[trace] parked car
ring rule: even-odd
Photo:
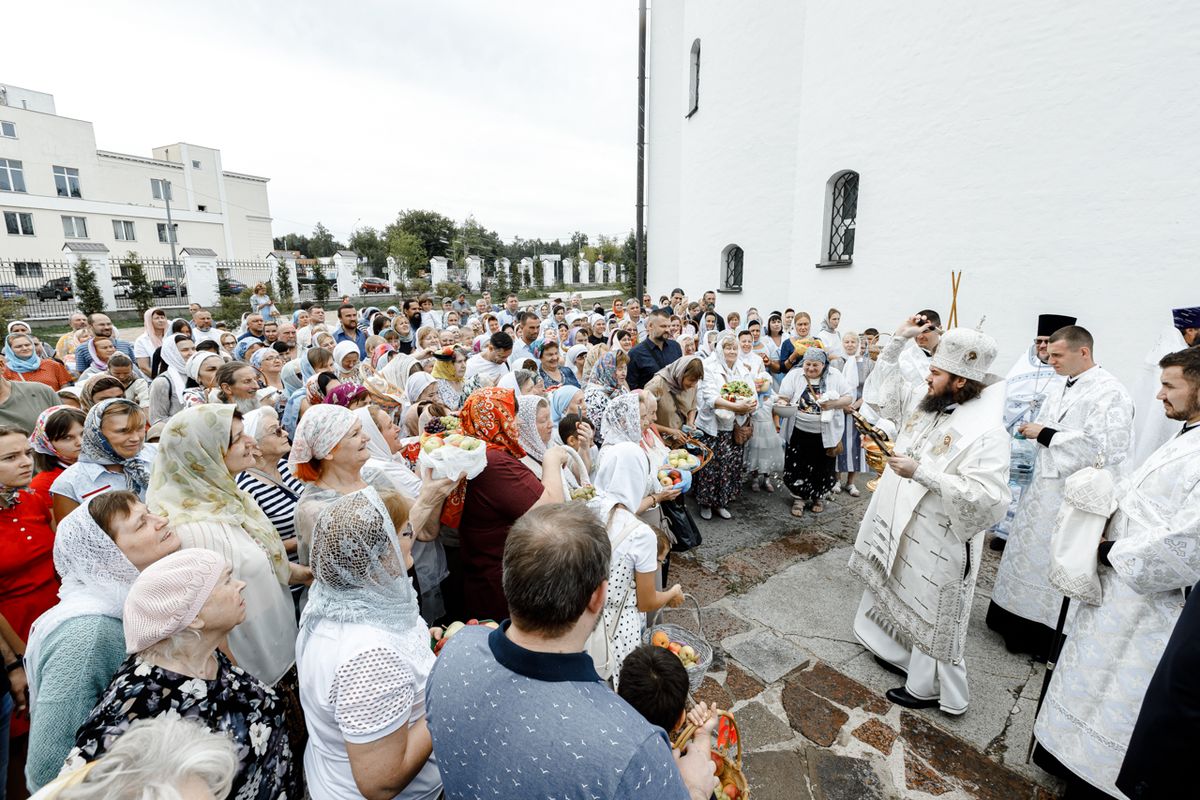
[[[73,298],[73,288],[69,277],[60,277],[46,282],[43,286],[38,289],[36,293],[37,299],[41,301],[52,299],[61,301],[68,300]]]
[[[0,298],[7,300],[10,299],[21,298],[25,297],[22,291],[17,285],[9,283],[0,284]]]
[[[114,297],[121,298],[127,298],[131,295],[132,289],[130,281],[125,278],[113,278],[112,281]]]
[[[235,296],[247,291],[247,285],[239,280],[230,278],[231,279],[221,279],[219,282],[219,294],[225,296]]]
[[[174,279],[168,279],[166,280],[155,280],[150,282],[152,291],[155,297],[183,296],[187,294],[187,290],[186,285],[179,281]]]
[[[390,283],[382,279],[374,277],[367,277],[362,280],[360,287],[360,292],[364,294],[373,293],[387,293],[391,291]]]

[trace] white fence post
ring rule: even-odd
[[[448,281],[448,259],[443,256],[435,256],[430,259],[430,276],[431,290],[439,283]]]
[[[584,284],[591,283],[591,262],[585,257],[581,256],[578,263],[579,269],[579,283]]]
[[[182,256],[184,279],[188,289],[188,296],[190,300],[206,307],[218,305],[220,301],[219,280],[217,269],[217,255],[215,251],[207,248],[182,248]]]
[[[570,285],[574,283],[574,261],[569,256],[561,260],[563,275],[563,285]]]
[[[483,262],[481,256],[471,255],[466,257],[467,267],[467,283],[469,288],[472,292],[476,292],[480,290],[482,285],[482,268]]]
[[[105,309],[116,309],[117,305],[113,287],[109,250],[106,246],[100,243],[73,243],[64,245],[64,250],[73,278],[81,260],[86,259],[94,274],[104,305]]]
[[[347,296],[358,296],[359,284],[355,270],[357,263],[357,252],[345,250],[337,252],[333,258],[333,263],[336,269],[336,284],[338,297]]]
[[[543,278],[542,282],[543,288],[549,288],[554,284],[555,280],[554,267],[555,269],[555,262],[547,258],[542,258],[541,262],[543,270]]]

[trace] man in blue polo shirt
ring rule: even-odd
[[[358,311],[352,304],[342,304],[338,310],[338,318],[340,326],[334,335],[335,344],[345,341],[349,341],[355,344],[359,350],[360,360],[365,361],[367,357],[366,348],[367,334],[358,327]]]
[[[538,505],[512,525],[503,552],[503,585],[512,618],[496,630],[472,626],[461,630],[442,650],[424,691],[428,722],[447,800],[478,797],[530,797],[653,798],[657,800],[708,800],[716,784],[709,748],[710,723],[683,757],[673,755],[665,732],[647,721],[599,679],[584,646],[605,604],[610,548],[607,532],[584,503]]]
[[[682,350],[679,344],[667,336],[670,328],[670,314],[664,309],[654,309],[646,319],[646,337],[630,350],[627,377],[630,389],[642,389],[658,371],[682,357]]]

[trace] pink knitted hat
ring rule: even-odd
[[[123,623],[127,653],[134,654],[183,630],[197,617],[228,564],[224,558],[213,551],[197,548],[187,548],[168,555],[143,570],[134,582],[125,601]]]

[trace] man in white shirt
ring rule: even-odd
[[[517,295],[511,293],[506,297],[505,306],[497,315],[502,327],[508,324],[517,325],[517,319],[519,302]]]
[[[512,351],[513,343],[512,337],[502,331],[493,334],[481,352],[468,359],[464,379],[469,380],[478,375],[498,381],[508,371],[507,360]]]
[[[197,344],[203,341],[219,341],[221,332],[213,326],[213,321],[211,313],[202,307],[198,307],[196,311],[192,313],[192,324],[193,340]]]
[[[301,349],[310,347],[314,336],[320,331],[331,332],[329,327],[325,323],[325,311],[320,304],[314,303],[308,308],[309,318],[309,325],[297,331],[297,344]]]
[[[517,314],[515,334],[512,351],[508,359],[509,369],[519,369],[524,360],[531,359],[538,361],[532,350],[532,345],[537,339],[540,328],[540,321],[536,314],[530,311],[522,311]]]

